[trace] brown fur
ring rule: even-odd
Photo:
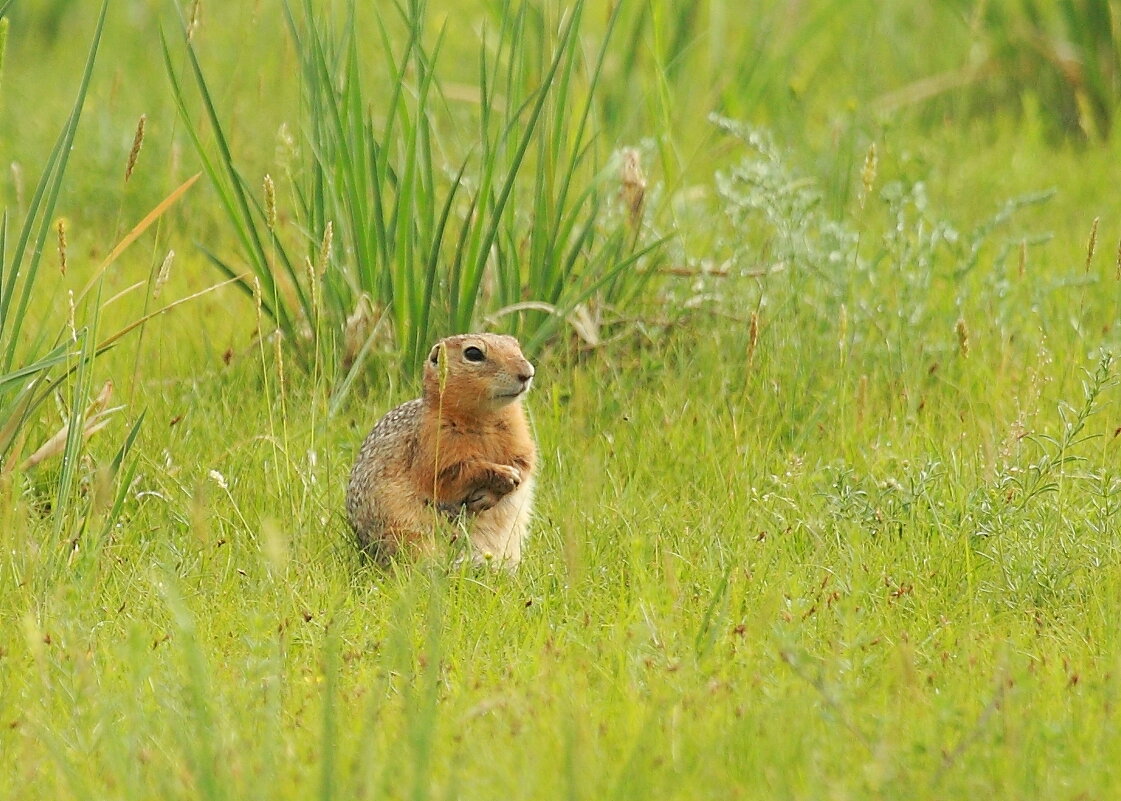
[[[530,518],[535,478],[536,451],[521,402],[535,372],[513,337],[488,334],[470,334],[447,338],[436,344],[425,364],[423,397],[401,405],[382,418],[364,442],[353,469],[347,492],[347,516],[361,546],[383,560],[408,544],[424,549],[434,536],[455,534],[450,520],[462,518],[477,559],[492,558],[511,567],[519,561]],[[484,355],[477,363],[464,354],[474,347]]]

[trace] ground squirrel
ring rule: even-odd
[[[424,367],[423,396],[394,408],[379,421],[363,443],[351,473],[346,499],[348,519],[361,547],[381,562],[411,543],[422,549],[432,544],[432,537],[467,529],[475,557],[513,567],[519,560],[530,517],[534,489],[535,447],[520,400],[529,388],[535,372],[514,337],[489,334],[466,334],[443,339],[434,346]]]

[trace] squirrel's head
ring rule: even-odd
[[[446,338],[438,342],[431,351],[425,364],[424,377],[424,391],[427,398],[443,398],[442,404],[446,409],[456,408],[465,413],[483,413],[497,410],[518,400],[528,391],[535,373],[534,368],[523,355],[518,340],[511,336],[491,334],[466,334]]]

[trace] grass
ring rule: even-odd
[[[341,515],[345,479],[358,444],[380,413],[417,392],[405,341],[379,340],[344,395],[329,370],[299,368],[301,344],[275,337],[268,313],[232,287],[194,297],[220,278],[195,241],[234,265],[243,244],[213,184],[182,188],[199,168],[171,86],[130,71],[145,109],[114,95],[115,71],[142,60],[121,9],[111,9],[56,212],[67,220],[69,269],[60,275],[48,241],[24,319],[49,332],[70,330],[57,299],[97,278],[81,372],[65,378],[20,425],[30,447],[86,411],[107,379],[124,408],[89,438],[27,470],[5,462],[0,492],[0,798],[959,798],[1111,798],[1118,790],[1118,599],[1121,569],[1116,305],[1118,227],[1109,181],[1114,139],[1057,146],[1049,123],[1023,110],[978,117],[946,96],[942,121],[910,105],[879,121],[836,100],[881,96],[893,51],[927,15],[867,3],[813,4],[812,54],[785,33],[735,69],[759,87],[734,114],[730,84],[703,46],[743,42],[738,21],[719,27],[720,2],[683,11],[622,5],[588,119],[597,159],[634,145],[647,172],[646,221],[665,234],[663,269],[611,302],[619,322],[597,348],[567,324],[541,340],[529,410],[543,462],[533,542],[517,574],[423,561],[383,571],[360,561]],[[270,173],[280,119],[294,119],[300,52],[265,2],[259,13],[204,4],[195,53],[245,177]],[[25,130],[64,122],[83,72],[77,56],[49,46],[48,24],[87,40],[94,29],[83,4],[15,5],[0,89],[0,142],[32,175],[52,150]],[[544,141],[527,150],[512,210],[495,216],[501,257],[544,247],[550,233],[531,212],[556,199],[546,188],[573,153]],[[575,76],[596,60],[608,20],[586,7]],[[447,99],[431,132],[479,130],[474,108]],[[443,58],[478,57],[474,28],[462,21],[444,33]],[[127,186],[121,180],[140,112],[147,114],[145,145]],[[547,130],[571,146],[577,131],[546,103]],[[885,67],[861,81],[842,40]],[[177,20],[137,1],[129,13],[176,31]],[[813,85],[791,100],[787,50]],[[11,214],[25,215],[30,194],[5,180]],[[935,75],[961,42],[947,35],[947,47],[920,66]],[[492,24],[491,6],[463,4],[463,20]],[[480,285],[507,303],[495,260]],[[427,45],[454,8],[432,5]],[[880,38],[857,42],[848,26],[874,22]],[[169,62],[178,76],[188,57],[169,40]],[[155,289],[168,249],[176,251],[170,276]],[[527,39],[554,30],[525,17]]]

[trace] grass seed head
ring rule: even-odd
[[[175,256],[175,251],[170,248],[158,271],[153,288],[153,298],[158,297],[163,287],[169,279],[171,266]]]
[[[60,273],[65,276],[68,262],[67,257],[67,245],[65,219],[61,218],[56,223]]]
[[[1098,228],[1101,217],[1095,217],[1093,221],[1089,238],[1087,245],[1087,251],[1085,267],[1087,273],[1090,268],[1091,262],[1096,250]]]
[[[270,231],[275,233],[277,225],[277,217],[275,187],[273,180],[269,174],[265,174],[263,181],[263,189],[265,204],[267,225]]]
[[[229,492],[229,486],[228,482],[222,473],[215,469],[211,469],[208,473],[208,475],[224,492]]]
[[[124,178],[126,184],[131,177],[135,167],[143,142],[145,132],[146,120],[146,115],[142,114],[139,118],[132,145],[128,156]]]
[[[970,350],[970,333],[966,322],[963,317],[959,317],[955,325],[955,330],[958,341],[959,352],[962,358],[968,358]]]
[[[256,319],[258,336],[261,336],[262,326],[262,307],[263,301],[261,284],[258,275],[253,275],[252,280],[252,290],[255,303]]]
[[[325,275],[332,254],[333,242],[333,222],[329,221],[326,224],[318,255],[316,272],[320,278]]]
[[[318,318],[319,309],[318,306],[318,299],[316,289],[317,279],[316,270],[310,258],[305,257],[304,264],[308,282],[308,290],[310,297],[313,318]]]
[[[875,144],[874,142],[869,145],[864,162],[863,168],[861,174],[862,190],[859,201],[861,209],[863,208],[867,198],[870,194],[875,182],[878,164],[878,158]]]
[[[620,177],[620,195],[624,203],[631,226],[637,228],[641,220],[645,200],[647,185],[646,179],[641,166],[641,157],[639,151],[634,148],[624,148],[621,154]]]
[[[201,0],[194,0],[191,9],[187,30],[187,38],[188,42],[192,41],[195,33],[201,22]]]
[[[68,323],[72,340],[75,344],[78,339],[76,328],[76,306],[74,293],[72,289],[68,289]]]

